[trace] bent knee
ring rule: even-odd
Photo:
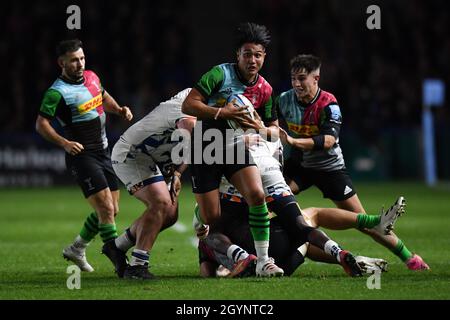
[[[98,212],[99,213],[103,216],[113,217],[118,214],[117,213],[116,209],[113,204],[112,204],[108,202],[103,202],[99,204],[97,208]]]
[[[261,189],[254,189],[256,190],[251,190],[248,194],[248,199],[246,199],[249,204],[252,205],[256,205],[261,204],[265,202],[265,195],[263,190]]]

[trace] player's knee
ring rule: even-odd
[[[177,222],[178,218],[178,210],[173,210],[173,208],[169,208],[171,209],[165,211],[165,215],[164,216],[165,220],[164,227],[169,227],[173,225]]]
[[[104,201],[99,204],[97,209],[99,214],[104,217],[114,218],[117,213],[113,204],[108,201]]]
[[[290,180],[288,184],[293,194],[295,195],[299,194],[300,190],[299,186],[292,180]]]
[[[248,199],[246,199],[249,204],[252,205],[257,205],[261,204],[265,202],[265,195],[263,190],[255,188],[255,189],[250,191],[248,194]]]

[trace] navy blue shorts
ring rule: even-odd
[[[74,179],[80,186],[85,197],[86,198],[104,189],[109,187],[111,191],[115,191],[119,189],[117,178],[112,168],[109,150],[105,149],[106,150],[83,152],[74,156],[70,155],[66,153],[66,166]]]

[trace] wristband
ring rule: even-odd
[[[218,108],[218,110],[214,117],[214,120],[217,120],[220,113],[222,109],[223,108]]]
[[[324,135],[313,136],[312,138],[314,142],[313,150],[322,150],[324,149],[324,145],[325,139]]]

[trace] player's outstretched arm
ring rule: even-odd
[[[327,150],[331,148],[335,144],[336,140],[335,136],[327,135],[319,135],[312,138],[294,138],[289,135],[286,131],[280,128],[280,137],[283,143],[288,144],[296,148],[303,150]]]

